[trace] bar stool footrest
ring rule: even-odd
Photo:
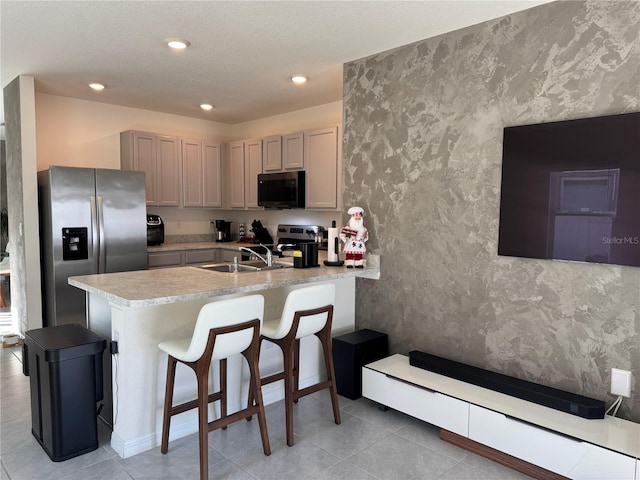
[[[198,407],[198,403],[197,399],[191,401],[172,407],[171,412],[171,416],[191,410]],[[208,404],[222,399],[222,392],[216,392],[208,395]]]

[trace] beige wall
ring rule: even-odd
[[[38,93],[36,93],[37,170],[44,170],[50,165],[80,166],[103,168],[120,168],[120,132],[132,129],[180,136],[190,138],[201,138],[224,142],[241,139],[288,133],[331,126],[342,126],[342,100],[332,103],[248,122],[232,125],[145,110]],[[185,235],[214,233],[209,222],[217,218],[250,224],[253,219],[259,219],[269,228],[275,229],[277,223],[304,223],[330,225],[332,219],[340,220],[338,212],[288,211],[223,211],[208,209],[163,207],[151,207],[148,212],[161,215],[166,225],[166,235]]]
[[[281,134],[288,134],[306,130],[329,127],[330,126],[342,126],[342,101],[340,101],[269,117],[253,121],[236,124],[232,126],[232,133],[233,139],[237,140]]]
[[[140,130],[191,138],[200,138],[225,142],[241,139],[288,133],[342,124],[342,101],[233,125],[150,111],[41,93],[36,93],[36,123],[38,162],[38,170],[46,169],[50,165],[85,166],[100,168],[120,168],[119,132],[127,130]]]
[[[50,165],[83,166],[101,168],[120,168],[120,132],[131,129],[196,138],[221,141],[228,141],[231,136],[231,125],[145,110],[69,98],[41,93],[36,93],[36,127],[38,159],[38,170],[44,170]]]

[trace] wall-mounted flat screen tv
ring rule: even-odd
[[[498,254],[507,256],[640,266],[640,112],[540,124],[506,127],[504,131]]]

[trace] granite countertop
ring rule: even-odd
[[[326,257],[326,252],[319,252],[320,267],[303,269],[293,268],[252,272],[232,273],[214,272],[192,266],[69,277],[68,283],[87,292],[101,296],[113,304],[123,307],[136,308],[209,298],[216,296],[257,291],[305,283],[328,281],[343,278],[356,277],[372,279],[380,279],[380,255],[367,255],[367,267],[363,269],[324,266],[323,261]]]

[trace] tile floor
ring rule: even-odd
[[[524,479],[529,477],[440,440],[437,428],[392,410],[382,411],[373,403],[364,398],[354,401],[340,397],[342,424],[337,426],[333,423],[329,396],[325,391],[303,398],[295,408],[295,446],[286,447],[283,401],[266,407],[272,453],[269,458],[263,455],[256,421],[235,423],[225,431],[214,431],[209,434],[209,479],[265,480],[308,479],[388,480],[431,479],[465,480],[480,479]],[[31,434],[29,380],[22,373],[21,348],[0,348],[0,479],[25,480],[63,479],[68,480],[197,479],[199,475],[197,434],[171,442],[168,455],[161,455],[159,447],[126,459],[120,458],[109,446],[109,431],[100,423],[100,445],[97,450],[63,462],[52,462]]]

